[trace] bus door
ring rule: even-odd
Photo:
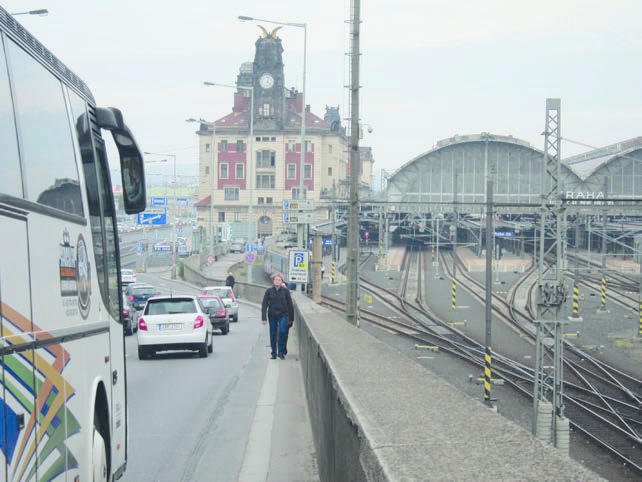
[[[34,350],[30,348],[17,352],[11,352],[12,348],[33,341],[31,315],[31,304],[28,267],[29,263],[28,253],[26,213],[0,204],[0,228],[3,238],[11,240],[11,249],[5,244],[0,251],[0,296],[2,353],[2,380],[0,400],[0,440],[1,456],[4,460],[0,469],[3,473],[0,479],[13,480],[19,472],[33,469],[34,465],[30,459],[27,444],[32,434],[25,425],[34,424],[35,418],[36,384],[34,374],[33,360]]]

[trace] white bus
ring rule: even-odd
[[[0,418],[0,481],[58,480],[81,481],[118,479],[125,471],[127,459],[127,417],[124,339],[121,312],[119,253],[111,182],[101,129],[110,130],[120,155],[125,209],[130,215],[145,209],[145,190],[142,155],[119,110],[97,107],[87,86],[0,6]]]

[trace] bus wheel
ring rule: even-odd
[[[93,477],[93,482],[102,481],[100,482],[107,481],[107,460],[105,442],[101,434],[96,427],[94,427],[93,434],[92,459]]]

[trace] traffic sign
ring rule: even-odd
[[[290,250],[289,255],[289,265],[288,274],[289,282],[308,283],[309,251]]]
[[[314,212],[303,212],[301,211],[297,212],[287,211],[283,213],[283,222],[291,224],[310,224],[314,222]]]
[[[150,206],[155,207],[167,207],[168,205],[168,199],[169,198],[165,197],[152,196],[150,199]]]
[[[254,252],[255,250],[255,245],[251,243],[247,243],[245,246],[245,250],[247,253]]]
[[[291,211],[314,210],[315,206],[313,200],[283,200],[283,209],[287,211],[287,210]]]
[[[244,259],[245,263],[252,265],[256,259],[256,254],[253,252],[247,252],[245,255]]]
[[[167,218],[166,213],[156,213],[142,212],[138,214],[138,224],[143,225],[163,225],[167,224]]]
[[[177,198],[176,199],[176,205],[178,206],[182,206],[187,207],[189,204],[189,199],[184,197],[179,197]]]

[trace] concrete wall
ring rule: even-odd
[[[300,294],[294,294],[303,375],[321,477],[325,481],[351,480],[598,480],[596,475],[554,449],[539,442],[526,430],[485,407],[480,401],[471,399],[429,371],[379,340],[345,322],[339,315],[314,303]]]

